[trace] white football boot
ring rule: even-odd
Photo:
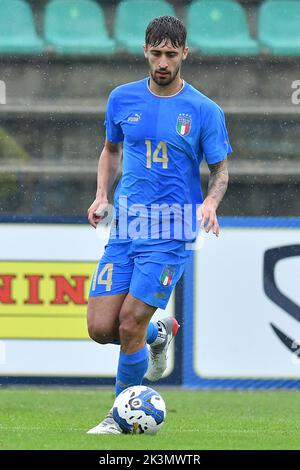
[[[157,345],[150,345],[149,350],[149,357],[148,368],[146,373],[145,378],[151,381],[156,381],[160,379],[165,371],[167,367],[167,353],[169,345],[172,340],[176,335],[180,327],[180,326],[175,318],[170,316],[158,321],[159,333],[160,338],[165,337],[161,343]]]
[[[96,426],[87,431],[87,434],[122,434],[123,432],[113,418],[113,413],[112,415],[113,410],[111,409],[103,421]]]

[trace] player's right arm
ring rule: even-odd
[[[89,223],[95,228],[100,220],[104,218],[105,209],[108,207],[108,195],[117,176],[120,162],[122,149],[121,144],[113,143],[107,140],[106,139],[105,144],[100,156],[99,160],[97,178],[97,190],[95,199],[87,211]]]

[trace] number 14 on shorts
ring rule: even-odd
[[[110,291],[112,286],[113,263],[106,263],[101,271],[97,276],[98,268],[99,267],[97,267],[93,277],[92,286],[92,291],[95,291],[96,287],[97,284],[101,284],[105,285],[105,289],[106,291]]]

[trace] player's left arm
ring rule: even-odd
[[[201,219],[201,224],[205,229],[207,233],[212,229],[214,234],[217,236],[219,235],[219,226],[216,211],[226,192],[229,178],[227,157],[225,159],[214,164],[208,164],[210,172],[207,195],[198,211],[198,218]]]

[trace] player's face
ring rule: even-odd
[[[150,75],[155,83],[160,86],[166,86],[171,84],[179,74],[182,61],[186,59],[188,52],[188,48],[179,47],[175,47],[169,42],[163,42],[155,47],[147,45],[144,48],[145,56],[148,60],[150,68]]]

